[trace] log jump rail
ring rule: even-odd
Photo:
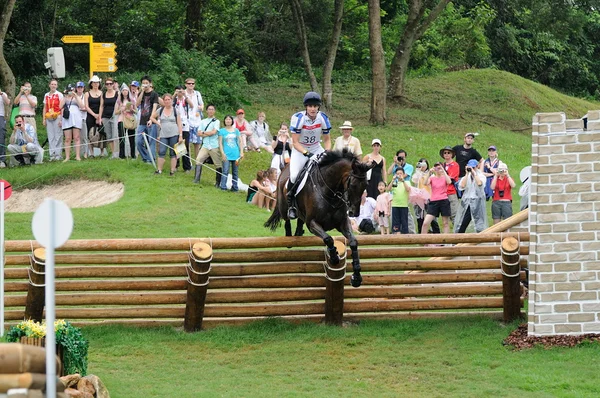
[[[327,322],[332,324],[367,319],[442,317],[480,314],[510,321],[522,315],[523,298],[519,281],[526,277],[521,270],[527,265],[529,233],[482,233],[472,234],[358,236],[360,256],[363,260],[363,287],[353,289],[349,283],[351,264],[346,265],[344,257],[338,266],[329,266],[321,239],[312,237],[211,238],[71,240],[56,251],[56,315],[79,325],[112,323],[183,326],[187,332],[224,324],[239,324],[270,316],[278,316],[297,321]],[[43,305],[44,252],[32,241],[6,241],[5,316],[8,323],[28,318],[41,320]],[[343,258],[347,249],[343,237],[335,237],[336,245]],[[454,246],[421,247],[435,242]]]

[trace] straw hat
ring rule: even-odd
[[[344,123],[339,127],[340,129],[349,130],[353,130],[352,123],[349,121],[344,121]]]

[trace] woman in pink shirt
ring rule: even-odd
[[[446,172],[441,162],[437,162],[429,172],[426,177],[425,184],[431,186],[431,198],[427,210],[427,214],[424,219],[421,233],[427,235],[431,222],[441,214],[443,222],[443,233],[449,233],[449,220],[451,213],[450,201],[448,199],[447,186],[452,183],[451,179]]]

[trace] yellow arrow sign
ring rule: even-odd
[[[92,71],[97,72],[115,72],[118,68],[116,65],[112,64],[106,64],[104,63],[100,64],[92,63],[91,67]]]
[[[62,42],[66,44],[87,43],[91,43],[93,39],[93,35],[66,35],[61,38]]]

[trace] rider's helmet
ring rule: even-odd
[[[310,91],[305,94],[303,102],[304,106],[312,105],[316,105],[321,106],[322,102],[321,100],[321,96],[317,93],[312,91]]]

